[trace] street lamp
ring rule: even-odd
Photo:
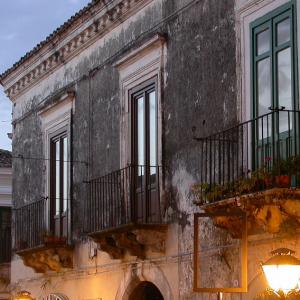
[[[281,248],[275,250],[271,252],[272,256],[269,260],[262,264],[262,268],[270,288],[274,291],[276,295],[283,299],[285,299],[288,294],[299,290],[300,266],[300,261],[293,255],[296,252],[286,248]]]
[[[31,293],[27,291],[23,291],[19,292],[17,296],[13,299],[16,300],[34,300],[31,296],[30,297]]]

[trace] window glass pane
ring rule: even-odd
[[[138,129],[137,127],[138,151],[138,165],[145,165],[145,158],[144,154],[145,154],[144,148],[145,134],[145,129],[144,110],[144,97],[141,97],[137,99],[137,121]],[[144,168],[139,168],[139,175],[143,175],[144,173]]]
[[[269,28],[257,34],[256,39],[257,43],[257,47],[256,51],[257,55],[260,55],[270,50],[270,30]]]
[[[284,43],[289,41],[290,39],[290,18],[288,18],[284,20],[277,24],[277,45],[280,45]]]
[[[283,106],[286,109],[292,109],[292,91],[291,68],[291,48],[286,49],[281,51],[277,53],[278,75],[278,96],[279,106]],[[288,130],[288,114],[282,113],[280,119],[280,132]]]
[[[149,123],[150,139],[150,167],[151,167],[150,171],[150,175],[156,174],[157,157],[157,151],[156,153],[157,145],[157,139],[156,134],[157,136],[156,125],[156,95],[155,91],[154,91],[149,94],[149,115],[150,113],[149,119],[150,125]]]
[[[60,172],[60,141],[56,141],[55,144],[55,177],[56,175],[55,184],[55,204],[56,202],[55,209],[55,214],[59,214],[60,212]]]
[[[267,58],[262,60],[257,63],[257,86],[258,108],[258,112],[259,116],[269,112],[271,111],[268,109],[271,105],[271,81],[270,62],[270,58]]]
[[[269,107],[273,105],[271,105],[271,81],[270,62],[270,58],[266,58],[266,59],[259,61],[257,67],[257,71],[258,73],[257,78],[258,100],[258,115],[260,116],[266,114],[270,112]],[[271,130],[271,125],[268,117],[264,117],[259,120],[259,140],[263,139],[268,136],[270,136]]]
[[[291,54],[290,47],[286,49],[281,51],[277,54],[278,74],[278,90],[279,106],[283,106],[287,109],[291,109],[292,107],[291,102],[292,104],[292,89],[291,84],[292,86],[291,75]]]
[[[63,161],[64,159],[63,166],[63,193],[64,197],[63,202],[63,211],[66,212],[67,210],[69,198],[68,195],[68,164],[69,166],[68,157],[68,142],[67,137],[64,137],[63,140]]]

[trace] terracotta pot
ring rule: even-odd
[[[45,244],[65,244],[66,242],[66,237],[50,236],[46,236],[44,239]]]
[[[66,237],[57,237],[57,243],[61,244],[65,244],[66,242]]]
[[[53,236],[46,236],[44,237],[44,241],[46,244],[50,244],[54,242],[55,241],[55,237]]]
[[[278,175],[280,176],[275,176],[275,182],[277,187],[284,188],[289,188],[291,185],[291,177],[288,175]]]

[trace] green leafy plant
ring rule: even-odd
[[[273,162],[271,157],[266,157],[264,165],[256,170],[248,172],[247,176],[238,179],[234,181],[221,184],[214,183],[210,184],[206,182],[195,184],[192,188],[192,190],[197,199],[197,203],[205,204],[206,203],[210,203],[224,199],[234,197],[259,191],[271,188],[275,186],[280,187],[290,187],[290,179],[291,175],[300,175],[300,154],[286,159],[281,159]]]
[[[298,155],[288,158],[287,162],[288,166],[287,167],[289,168],[290,172],[290,174],[295,175],[300,175],[300,155]]]
[[[221,185],[215,183],[211,185],[205,182],[193,185],[192,190],[198,201],[199,202],[203,204],[212,202],[217,201],[221,199],[223,194],[224,194],[224,187]]]
[[[280,159],[275,161],[272,167],[272,175],[274,176],[287,175],[289,176],[293,174],[293,170],[294,166],[293,165],[293,161],[296,159],[293,157],[291,157],[287,159]]]

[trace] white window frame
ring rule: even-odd
[[[243,122],[251,119],[251,104],[252,100],[251,95],[251,50],[252,44],[250,30],[250,24],[254,21],[281,6],[291,1],[289,0],[236,0],[236,24],[237,46],[236,50],[237,70],[236,68],[237,76],[237,103],[240,121]],[[300,0],[297,0],[297,14],[299,17],[300,9]],[[297,42],[300,37],[300,33],[298,29],[298,22],[297,25]],[[298,56],[299,58],[300,50],[297,46]],[[298,63],[298,74],[300,70]]]
[[[236,48],[236,59],[237,89],[237,104],[238,118],[241,123],[252,119],[252,114],[251,109],[252,105],[251,62],[252,64],[251,51],[252,46],[251,33],[251,23],[271,12],[283,5],[290,2],[292,0],[236,0],[236,39],[237,43]],[[299,15],[300,0],[296,0],[297,15]],[[248,160],[250,167],[252,164],[251,150],[248,154]],[[299,40],[300,34],[298,28],[298,23],[296,20],[297,40]],[[250,149],[251,141],[249,138],[248,150]],[[298,56],[299,58],[300,50],[297,46]],[[248,133],[251,138],[250,127]],[[300,71],[298,63],[298,73]]]
[[[165,85],[166,79],[165,72],[164,72],[166,61],[166,41],[162,36],[156,35],[140,47],[118,61],[114,65],[119,70],[120,78],[120,101],[121,107],[120,130],[120,168],[123,168],[131,164],[131,123],[129,91],[140,84],[148,80],[156,77],[157,81],[157,105],[158,109],[157,120],[157,149],[158,157],[157,161],[158,165],[162,165],[162,120],[161,105],[162,107],[161,91]]]
[[[50,144],[51,136],[60,129],[65,128],[70,128],[67,132],[68,139],[69,143],[68,148],[69,153],[68,155],[70,158],[71,144],[71,134],[70,130],[71,124],[71,117],[75,109],[75,97],[74,93],[66,93],[57,100],[54,105],[48,106],[40,111],[39,114],[41,121],[43,134],[44,152],[44,157],[46,158],[45,165],[45,195],[48,196],[50,195]],[[47,204],[46,225],[48,231],[50,228],[50,199],[48,199]],[[68,208],[67,216],[68,220],[68,232],[69,234],[68,239],[71,235],[71,206],[69,203]],[[70,178],[70,164],[68,164],[68,173]],[[70,195],[70,180],[68,188]]]

